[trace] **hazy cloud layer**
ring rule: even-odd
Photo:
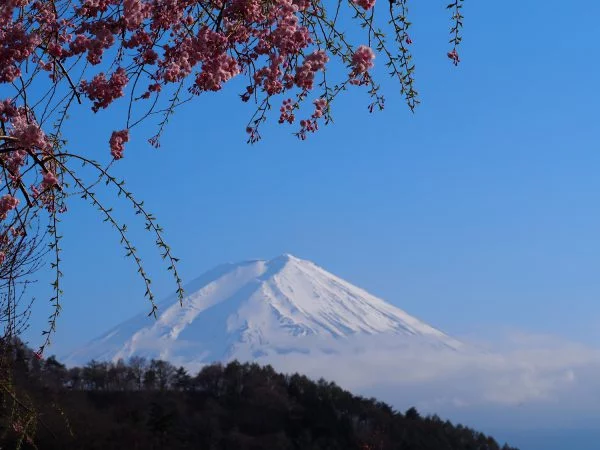
[[[262,356],[258,362],[271,364],[278,369],[287,372],[299,371],[315,378],[322,377],[335,381],[345,388],[368,395],[374,395],[401,409],[408,405],[416,405],[420,410],[457,416],[496,411],[512,412],[504,419],[517,425],[525,421],[530,427],[536,419],[547,426],[552,416],[564,426],[570,420],[580,425],[584,419],[597,418],[600,412],[600,350],[554,337],[521,333],[512,333],[493,343],[467,344],[462,351],[434,348],[426,344],[410,344],[390,338],[361,338],[360,342],[329,343],[305,341],[306,348],[313,348],[310,353],[294,353]],[[314,351],[315,347],[327,350]],[[298,348],[298,340],[293,343]]]

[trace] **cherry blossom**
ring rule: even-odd
[[[363,9],[368,10],[374,7],[375,3],[375,0],[352,0],[354,3],[362,7]]]
[[[117,160],[123,158],[124,144],[129,141],[129,130],[121,130],[119,131],[114,131],[111,136],[109,143],[111,150],[111,155]]]
[[[458,64],[460,61],[460,59],[456,49],[454,49],[446,55],[452,60],[452,61],[454,65],[458,65]]]

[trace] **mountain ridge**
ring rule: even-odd
[[[434,345],[456,349],[461,348],[461,343],[381,299],[331,273],[314,263],[287,253],[270,260],[254,260],[219,265],[190,282],[186,287],[187,294],[181,307],[176,297],[171,296],[160,302],[158,320],[152,321],[143,313],[118,325],[67,357],[68,364],[80,364],[90,359],[107,360],[126,359],[134,355],[174,360],[186,366],[235,359],[252,359],[271,353],[301,352],[312,351],[312,346],[327,352],[331,344],[362,336],[392,335],[416,341],[427,341]]]

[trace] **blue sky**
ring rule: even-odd
[[[334,108],[336,122],[302,143],[291,135],[292,129],[272,123],[263,129],[264,140],[255,146],[246,145],[244,127],[252,110],[238,101],[234,87],[182,107],[166,130],[160,151],[144,143],[154,130],[148,126],[137,131],[115,171],[160,220],[187,281],[221,262],[271,257],[287,251],[312,261],[452,334],[486,333],[491,329],[517,328],[595,344],[600,336],[600,277],[600,190],[597,113],[600,97],[598,52],[600,3],[520,0],[499,3],[466,1],[462,63],[456,70],[446,58],[448,18],[443,2],[416,2],[412,8],[416,79],[423,103],[413,116],[404,105],[393,80],[381,79],[387,99],[385,111],[371,115],[366,112],[367,96],[358,89],[350,91]],[[148,306],[131,260],[125,260],[116,235],[85,203],[74,201],[64,219],[64,309],[51,353],[62,354]],[[102,158],[110,130],[119,128],[120,118],[106,111],[93,116],[81,110],[68,135],[73,149]],[[175,289],[152,247],[152,238],[132,222],[133,237],[146,259],[158,298]],[[47,316],[41,286],[36,289],[38,307],[25,337],[35,346]],[[114,204],[127,217],[126,203]]]

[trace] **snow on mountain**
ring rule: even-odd
[[[237,264],[226,264],[211,270],[185,287],[187,295],[182,306],[174,295],[159,304],[159,315],[157,320],[141,314],[115,327],[66,358],[68,365],[84,364],[92,359],[109,360],[126,359],[135,355],[168,360],[174,363],[194,368],[206,363],[235,359],[249,360],[272,354],[323,352],[338,352],[340,343],[357,343],[364,337],[382,336],[447,349],[460,349],[461,343],[382,300],[328,272],[311,262],[286,254],[268,261],[250,261]]]

